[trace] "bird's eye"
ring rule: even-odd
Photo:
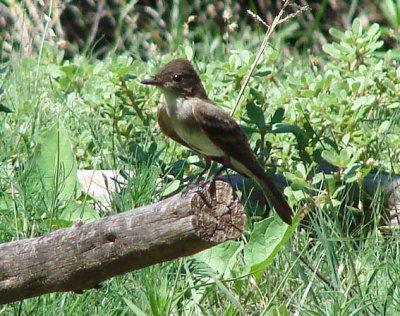
[[[177,74],[175,74],[174,76],[173,74],[173,79],[175,82],[179,82],[183,80],[181,79],[183,79],[181,75]]]

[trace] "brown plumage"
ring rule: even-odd
[[[237,123],[229,114],[210,100],[206,93],[199,77],[190,62],[184,59],[176,59],[165,65],[153,78],[142,81],[142,83],[156,86],[161,89],[165,97],[165,101],[158,106],[158,123],[164,134],[182,145],[192,149],[204,155],[208,166],[212,159],[236,171],[241,174],[253,179],[261,186],[269,202],[275,209],[284,222],[291,225],[293,212],[287,202],[257,160],[249,144],[246,136]]]

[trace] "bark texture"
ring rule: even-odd
[[[92,223],[55,231],[42,237],[16,241],[0,244],[0,303],[7,303],[47,293],[94,288],[102,281],[118,275],[154,264],[180,257],[190,255],[228,240],[238,238],[244,229],[246,218],[241,204],[234,198],[231,186],[224,181],[216,181],[214,186],[209,184],[169,198],[160,202],[101,219]]]

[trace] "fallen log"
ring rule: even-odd
[[[228,240],[239,238],[244,228],[246,218],[242,206],[234,197],[232,187],[225,182],[217,180],[214,185],[207,184],[184,193],[180,193],[160,202],[103,218],[94,222],[52,232],[42,237],[27,239],[0,244],[0,304],[7,303],[52,292],[77,291],[94,288],[103,280],[151,265],[184,256],[188,256]]]

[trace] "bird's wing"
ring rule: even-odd
[[[157,112],[157,118],[159,126],[162,131],[166,136],[171,138],[175,141],[182,145],[191,149],[193,148],[187,144],[184,140],[179,137],[173,128],[173,124],[171,123],[166,111],[166,107],[164,102],[162,102],[158,105]]]
[[[211,102],[199,101],[193,104],[192,111],[197,122],[202,129],[213,143],[222,149],[223,152],[228,156],[230,163],[230,167],[238,172],[255,179],[262,188],[268,200],[276,210],[280,216],[287,224],[291,225],[293,212],[289,205],[275,185],[273,181],[265,172],[261,166],[257,161],[255,156],[251,149],[246,136],[234,119],[226,112]]]
[[[246,136],[235,120],[226,112],[221,108],[211,102],[206,102],[203,100],[199,100],[193,103],[192,109],[194,117],[201,128],[204,132],[214,144],[221,148],[223,152],[227,154],[227,156],[231,157],[239,161],[249,161],[253,162],[256,160],[254,154],[251,149]]]

